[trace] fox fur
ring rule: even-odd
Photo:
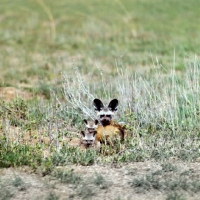
[[[100,140],[99,142],[96,138],[97,131],[96,130],[98,126],[98,120],[92,121],[87,121],[85,118],[84,120],[85,125],[86,123],[87,130],[85,131],[81,131],[82,136],[80,148],[83,149],[91,148],[91,147],[97,150],[101,149],[100,148]]]
[[[108,143],[113,143],[111,142],[113,139],[124,140],[125,134],[125,127],[113,121],[113,115],[114,117],[116,110],[117,112],[118,100],[116,99],[111,100],[108,106],[104,106],[104,105],[101,100],[97,99],[94,99],[93,104],[99,118],[100,125],[97,127],[96,132],[96,139],[101,142],[106,141],[111,141]]]

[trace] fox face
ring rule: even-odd
[[[87,131],[81,131],[82,137],[82,143],[85,144],[90,145],[94,144],[96,137],[95,137],[97,132],[96,132],[98,125],[98,120],[90,121],[89,121],[85,119],[83,121],[86,125]]]
[[[90,121],[89,121],[85,119],[83,120],[86,125],[87,130],[85,131],[81,131],[82,137],[81,144],[80,148],[83,149],[83,150],[91,147],[98,151],[100,150],[100,142],[97,140],[96,135],[97,135],[98,123],[99,123],[98,120]]]
[[[96,130],[98,126],[98,120],[93,121],[89,121],[85,119],[83,120],[86,125],[86,127],[89,133],[91,133],[95,131],[96,131]]]
[[[92,132],[89,132],[81,131],[82,137],[82,144],[86,145],[90,146],[88,145],[93,145],[95,141],[96,137],[95,139],[95,136],[97,132],[96,131]]]
[[[108,106],[104,106],[104,105],[101,100],[97,99],[94,99],[93,102],[94,107],[97,112],[98,117],[99,115],[99,120],[100,124],[97,128],[97,130],[96,139],[101,142],[105,139],[108,140],[112,140],[112,138],[120,138],[122,141],[124,138],[125,132],[124,127],[119,124],[116,123],[112,120],[114,115],[117,110],[118,104],[118,100],[116,99],[111,100]],[[112,143],[111,141],[110,143]]]
[[[95,99],[94,98],[93,103],[94,107],[96,112],[97,110],[97,115],[99,116],[99,120],[102,126],[105,126],[110,125],[112,119],[115,114],[115,113],[117,110],[118,104],[118,100],[116,99],[111,100],[109,104],[107,105],[109,106],[104,106],[104,105],[101,100],[97,99]]]

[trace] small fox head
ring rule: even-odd
[[[85,119],[83,120],[86,125],[87,129],[90,133],[96,131],[96,130],[98,126],[98,120],[93,121],[89,121]]]
[[[92,132],[88,132],[87,130],[87,132],[83,131],[81,131],[82,137],[83,135],[82,142],[83,144],[88,145],[93,145],[95,141],[95,136],[97,132],[96,131]]]
[[[104,105],[101,100],[97,99],[95,99],[94,98],[93,103],[94,107],[96,112],[97,110],[97,114],[99,117],[100,121],[103,126],[106,126],[110,124],[113,116],[114,116],[116,111],[117,111],[118,101],[119,100],[115,99],[111,100],[109,104],[107,105],[109,106],[104,106]]]
[[[88,145],[92,145],[94,143],[96,134],[98,132],[96,132],[98,125],[98,120],[90,121],[89,121],[85,119],[83,120],[86,125],[87,129],[87,131],[81,131],[82,137],[83,135],[82,142],[82,143]]]

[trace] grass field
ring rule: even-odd
[[[123,199],[174,199],[198,199],[200,192],[200,95],[199,91],[200,79],[200,64],[199,60],[200,44],[200,5],[199,1],[173,0],[162,1],[158,0],[115,0],[110,2],[102,0],[75,1],[63,0],[58,1],[42,0],[12,1],[0,0],[0,38],[0,141],[0,199],[34,199],[33,194],[37,194],[36,198],[45,199]],[[114,149],[103,144],[100,153],[90,149],[85,152],[69,145],[74,138],[80,137],[80,131],[84,129],[82,120],[86,118],[97,118],[92,105],[93,98],[99,98],[108,103],[113,98],[118,98],[120,103],[116,120],[125,122],[127,129],[128,136],[122,144],[117,143]]]

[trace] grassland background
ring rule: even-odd
[[[74,71],[73,65],[78,66],[85,75],[95,75],[96,69],[96,65],[110,76],[115,75],[115,71],[116,59],[125,68],[144,71],[157,62],[167,69],[173,65],[174,55],[176,59],[175,68],[182,71],[184,64],[184,59],[196,55],[198,56],[200,50],[199,2],[194,0],[188,1],[179,0],[175,1],[170,0],[166,1],[156,0],[151,1],[127,0],[122,1],[118,0],[110,1],[83,1],[79,0],[69,1],[43,1],[39,0],[35,1],[17,1],[1,1],[2,5],[0,9],[1,17],[0,43],[1,57],[1,85],[30,86],[37,86],[41,83],[54,82],[57,75],[61,70],[73,75]]]
[[[200,100],[199,90],[200,80],[200,66],[199,62],[200,48],[200,2],[193,0],[166,0],[116,0],[112,1],[98,0],[61,0],[57,1],[45,0],[0,0],[0,101],[0,168],[17,167],[27,165],[28,169],[21,167],[26,172],[22,174],[19,168],[13,173],[19,175],[11,181],[6,174],[10,169],[5,172],[0,171],[4,178],[0,178],[0,196],[4,199],[14,197],[18,199],[25,198],[20,191],[24,191],[31,197],[31,188],[24,183],[26,173],[33,172],[40,176],[30,175],[30,179],[44,183],[41,188],[48,188],[44,195],[40,190],[37,197],[49,199],[61,199],[66,195],[73,199],[89,199],[96,195],[100,198],[120,199],[121,194],[131,194],[126,199],[130,199],[131,195],[137,195],[138,199],[147,199],[147,195],[141,196],[141,192],[148,193],[152,198],[157,194],[162,199],[198,199],[200,188],[199,178],[200,174],[200,144],[199,140]],[[92,100],[98,97],[106,101],[117,97],[120,101],[118,119],[126,123],[129,136],[123,144],[124,150],[120,149],[119,143],[114,149],[103,145],[101,154],[90,150],[82,152],[75,148],[70,148],[66,143],[65,138],[71,139],[80,135],[80,130],[84,128],[82,122],[83,118],[96,117],[92,105]],[[56,184],[58,188],[67,187],[70,191],[64,190],[67,194],[60,195],[60,191],[49,185],[45,186],[45,181],[40,177],[49,175],[50,182],[57,178]],[[109,183],[101,176],[107,168],[107,175],[114,184]],[[86,172],[90,174],[92,182],[88,182],[87,177],[82,178]],[[117,174],[119,183],[111,176],[111,172]],[[127,175],[125,183],[121,180]],[[114,194],[110,193],[112,187]],[[95,174],[96,169],[100,174]],[[10,185],[14,188],[12,192]]]

